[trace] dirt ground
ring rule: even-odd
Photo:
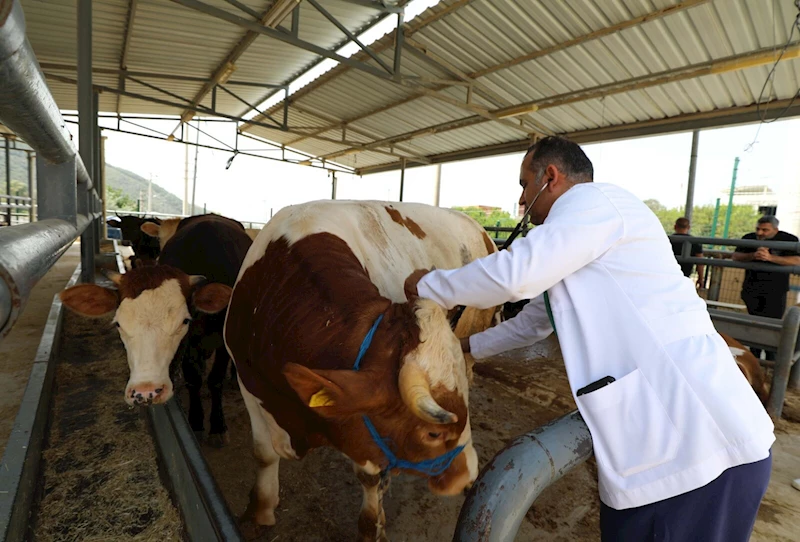
[[[474,441],[482,466],[512,438],[575,409],[557,343],[552,337],[533,348],[496,357],[475,365],[475,381],[470,393],[470,408]],[[276,526],[262,531],[254,540],[260,542],[328,542],[351,541],[357,531],[357,519],[361,501],[361,490],[345,457],[332,449],[317,449],[300,462],[281,461],[280,473],[281,487]],[[597,496],[596,463],[590,459],[546,490],[527,514],[516,539],[566,542],[599,540],[599,500]],[[776,423],[776,443],[773,449],[773,473],[769,489],[760,510],[751,542],[787,542],[800,540],[800,492],[791,487],[791,481],[800,476],[800,392],[788,395],[783,419]],[[451,539],[464,497],[439,498],[429,493],[424,481],[408,476],[394,478],[385,502],[389,537],[394,542],[443,541]],[[237,516],[244,511],[254,478],[255,464],[252,458],[249,419],[237,387],[230,385],[225,393],[225,412],[231,439],[230,445],[220,451],[203,444],[203,452],[233,514]],[[188,405],[186,395],[181,394],[183,404]]]
[[[0,342],[0,451],[4,450],[14,422],[29,376],[32,364],[36,354],[52,303],[54,295],[64,287],[80,262],[80,245],[77,241],[61,257],[35,287],[21,316],[8,336]]]

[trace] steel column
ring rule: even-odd
[[[700,130],[694,130],[692,136],[692,141],[690,162],[685,211],[684,216],[690,221],[692,220],[693,206],[693,201],[695,189],[695,182],[697,161]]]
[[[729,195],[728,205],[726,211],[726,216],[724,225],[723,229],[723,233],[722,238],[728,238],[729,225],[732,213],[733,201],[737,177],[738,167],[740,160],[738,156],[735,159]]]
[[[513,440],[485,466],[471,489],[461,510],[453,539],[454,542],[513,542],[525,515],[541,492],[573,468],[586,461],[593,454],[592,441],[589,430],[578,411],[573,412]]]
[[[27,152],[28,172],[28,194],[31,199],[31,207],[29,211],[29,222],[34,222],[36,214],[35,207],[37,198],[34,192],[34,176],[35,154],[29,151]]]
[[[99,110],[99,93],[93,91],[93,109],[92,120],[93,142],[93,160],[91,175],[96,192],[102,195],[104,190],[100,173],[101,165],[100,140],[100,131],[97,114]],[[104,214],[101,220],[94,220],[92,227],[93,241],[93,249],[95,254],[100,254],[100,240],[103,235],[100,224],[104,224]],[[93,213],[101,210],[99,203],[93,192],[87,192],[90,199],[90,208]]]
[[[400,11],[397,15],[397,27],[395,33],[395,45],[393,71],[395,80],[400,80],[401,76],[400,67],[401,69],[401,63],[403,43],[403,35],[404,13]]]
[[[785,393],[789,383],[800,326],[800,307],[791,307],[782,320],[782,328],[776,356],[771,388],[767,404],[767,411],[773,419],[780,420],[785,397]]]
[[[5,167],[6,189],[6,195],[11,196],[10,159],[10,146],[9,137],[4,137],[5,147]],[[7,226],[12,226],[12,213],[11,200],[10,198],[6,201],[9,204],[6,215]]]
[[[337,192],[338,184],[336,173],[334,170],[332,173],[332,193],[331,198],[332,200],[336,200],[337,196]]]
[[[79,149],[81,158],[88,171],[92,173],[95,166],[94,155],[95,140],[94,135],[95,112],[92,79],[92,0],[78,0],[78,23],[77,27],[78,55],[78,86],[79,136]],[[94,232],[92,227],[85,230],[81,237],[81,282],[88,283],[94,283]],[[78,213],[88,215],[92,212],[90,194],[81,186],[78,191]]]
[[[402,159],[401,173],[400,180],[400,186],[399,201],[403,201],[404,192],[404,188],[405,166],[405,159]]]
[[[442,165],[437,163],[436,168],[435,188],[434,197],[434,205],[439,208],[440,203],[441,181],[441,175]]]

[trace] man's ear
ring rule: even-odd
[[[192,305],[200,312],[208,314],[215,314],[220,312],[227,308],[233,290],[227,285],[219,283],[210,283],[197,288],[192,295]]]
[[[102,316],[116,310],[119,303],[118,291],[109,289],[93,284],[80,284],[59,292],[59,297],[64,305],[79,314],[92,317]]]
[[[349,370],[314,370],[295,363],[287,363],[283,370],[283,374],[302,402],[315,412],[325,417],[338,417],[365,412],[379,407],[385,399],[385,395],[376,390],[375,376],[368,373]]]

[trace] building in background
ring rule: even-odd
[[[778,207],[778,198],[776,193],[768,185],[752,185],[736,187],[734,191],[733,205],[750,205],[762,215],[777,215]],[[729,190],[722,190],[721,195],[722,201],[727,201],[729,194]]]

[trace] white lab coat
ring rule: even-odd
[[[469,339],[473,356],[478,359],[540,341],[553,332],[544,307],[543,294],[547,289],[572,393],[610,374],[616,381],[594,392],[574,398],[591,432],[598,469],[600,499],[615,510],[637,507],[685,493],[709,483],[730,467],[765,459],[774,440],[773,424],[713,326],[704,301],[697,294],[693,282],[682,274],[664,230],[654,214],[636,197],[615,185],[595,183],[576,184],[556,201],[544,223],[513,243],[509,251],[502,251],[453,270],[435,270],[418,282],[418,293],[448,308],[460,305],[488,308],[510,300],[533,299],[516,317]]]

